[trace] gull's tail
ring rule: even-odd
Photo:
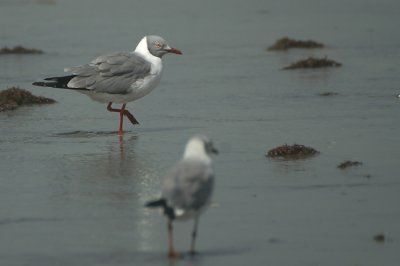
[[[68,87],[68,84],[70,80],[76,76],[77,75],[69,75],[67,76],[55,77],[47,78],[43,79],[47,81],[43,82],[36,82],[32,83],[32,85],[37,86],[48,87],[65,89],[82,90],[88,90],[85,88],[74,88]]]
[[[152,208],[163,208],[163,211],[166,216],[171,220],[173,220],[175,217],[175,213],[173,209],[167,205],[167,203],[165,199],[161,198],[161,199],[150,201],[145,204],[145,207]]]

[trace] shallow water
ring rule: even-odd
[[[399,1],[303,1],[295,5],[290,1],[207,1],[189,3],[156,1],[41,1],[18,0],[0,2],[1,46],[21,45],[44,50],[44,55],[0,56],[0,88],[18,85],[38,95],[54,98],[58,103],[52,105],[24,107],[14,111],[0,113],[0,265],[245,265],[398,265],[400,243],[400,182],[397,172],[400,155],[400,128],[399,75],[400,37],[397,33]],[[164,61],[165,72],[160,87],[144,98],[127,106],[142,124],[134,127],[125,121],[126,134],[121,138],[117,137],[118,115],[106,111],[106,106],[92,101],[84,95],[69,91],[32,87],[31,82],[62,73],[63,68],[85,63],[99,55],[113,51],[133,49],[142,36],[149,33],[162,35],[173,46],[183,50],[184,56],[165,56]],[[144,202],[158,195],[163,174],[181,155],[185,141],[195,133],[204,133],[212,137],[221,154],[214,160],[217,180],[213,204],[200,220],[197,258],[170,261],[166,258],[166,223],[159,213],[143,208]],[[322,153],[308,160],[286,161],[266,159],[267,150],[286,143],[298,143],[313,147]],[[282,53],[264,51],[277,39],[285,35],[300,39],[314,39],[328,45],[323,50],[293,50]],[[283,66],[310,55],[326,56],[344,64],[341,68],[317,70],[282,71]],[[188,249],[192,223],[176,223],[176,249],[183,251]],[[359,160],[363,165],[342,171],[335,166],[346,160]],[[384,243],[373,242],[373,236],[382,232],[386,238]],[[337,92],[337,96],[321,97],[322,92]]]

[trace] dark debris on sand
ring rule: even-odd
[[[17,108],[22,105],[43,104],[48,104],[55,103],[55,100],[39,96],[35,96],[28,91],[17,87],[12,87],[7,89],[0,92],[0,111],[13,110]]]
[[[328,96],[335,96],[339,95],[339,93],[333,92],[325,92],[317,94],[320,96],[325,96],[323,97]]]
[[[300,60],[290,65],[283,68],[285,70],[299,69],[310,68],[315,68],[334,67],[339,67],[343,64],[337,62],[333,60],[331,60],[325,57],[323,58],[319,58],[309,57],[309,58],[302,60]]]
[[[268,157],[274,158],[295,159],[301,159],[313,156],[319,153],[318,151],[310,147],[309,147],[302,145],[297,144],[291,145],[286,145],[286,144],[282,146],[279,146],[268,151],[266,155]]]
[[[352,161],[346,160],[348,161],[345,161],[341,163],[337,166],[340,169],[345,169],[352,166],[358,166],[363,164],[362,162],[356,161]]]
[[[378,234],[373,237],[374,241],[380,243],[386,242],[385,241],[385,235],[381,233],[382,234]]]
[[[320,48],[324,47],[324,45],[315,41],[311,40],[304,41],[300,40],[291,39],[287,37],[283,37],[275,42],[275,44],[269,47],[267,50],[272,51],[286,51],[291,48],[308,48],[306,49],[315,48]]]
[[[13,54],[42,54],[43,52],[42,50],[30,48],[26,48],[22,46],[16,46],[11,48],[5,47],[1,48],[0,51],[0,55]]]

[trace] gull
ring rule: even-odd
[[[203,135],[199,135],[191,138],[186,145],[183,158],[165,175],[161,198],[148,202],[145,206],[151,208],[161,207],[168,220],[167,226],[168,232],[168,243],[169,247],[168,254],[169,258],[174,258],[178,256],[173,244],[173,220],[179,220],[194,219],[194,224],[191,237],[190,255],[195,255],[195,243],[199,218],[200,215],[206,208],[209,205],[214,184],[214,176],[210,154],[217,154],[218,152],[214,147],[211,139]]]
[[[162,71],[162,56],[168,53],[179,54],[183,54],[180,50],[170,47],[162,37],[153,35],[143,37],[133,52],[118,52],[100,56],[87,64],[63,69],[71,74],[57,77],[44,78],[45,82],[34,82],[33,85],[40,86],[76,90],[88,96],[94,100],[103,103],[108,103],[107,110],[111,112],[118,112],[120,115],[119,135],[123,135],[123,118],[124,114],[133,124],[140,124],[137,120],[129,111],[125,109],[127,103],[139,99],[151,92],[160,82]],[[119,109],[112,107],[112,103],[119,103],[123,106]]]

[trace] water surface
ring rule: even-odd
[[[53,98],[59,102],[53,105],[24,107],[15,111],[0,113],[0,265],[284,265],[398,265],[400,236],[400,181],[397,173],[400,155],[399,135],[400,103],[396,96],[400,91],[399,61],[400,49],[398,1],[263,1],[201,1],[191,3],[156,1],[36,1],[21,0],[0,2],[1,46],[21,45],[44,50],[44,55],[0,56],[0,89],[15,85],[28,89],[35,94]],[[127,106],[142,124],[134,127],[126,122],[127,133],[121,138],[117,137],[118,115],[106,111],[106,107],[76,92],[34,87],[29,84],[45,77],[62,74],[63,68],[85,63],[104,53],[132,50],[144,34],[160,34],[173,46],[183,50],[184,56],[165,56],[164,61],[165,72],[160,86],[145,98]],[[144,202],[158,195],[163,174],[181,155],[185,141],[197,132],[212,136],[221,154],[214,160],[217,180],[213,204],[200,221],[197,258],[171,262],[166,257],[166,222],[157,212],[143,208]],[[268,150],[284,143],[309,145],[322,153],[308,160],[292,161],[269,160],[264,155]],[[282,71],[283,66],[311,55],[329,57],[344,64],[341,68],[317,70]],[[320,41],[326,44],[325,49],[268,52],[264,49],[283,36]],[[176,247],[185,252],[189,246],[191,223],[176,223]],[[335,167],[344,160],[359,160],[364,165],[342,171]],[[387,237],[384,243],[373,242],[373,236],[381,232]],[[337,96],[321,97],[322,92],[337,92]]]

